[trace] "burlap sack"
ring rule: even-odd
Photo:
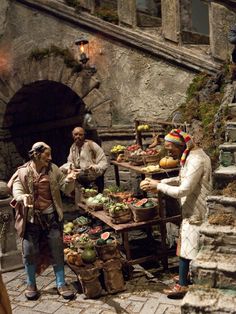
[[[78,278],[81,284],[83,291],[84,295],[85,293],[86,298],[96,298],[102,295],[102,288],[101,284],[99,280],[100,273],[99,268],[95,267],[89,267],[91,266],[88,267],[79,267],[77,268],[78,274]]]
[[[120,211],[116,213],[111,214],[110,212],[110,214],[112,223],[117,224],[127,223],[127,222],[131,221],[132,217],[132,215],[130,209],[125,210],[127,211]]]
[[[102,261],[106,261],[114,258],[118,258],[120,257],[120,253],[119,251],[117,242],[113,241],[115,242],[103,245],[95,245],[96,252],[98,256]]]
[[[119,258],[115,258],[104,262],[103,267],[104,279],[105,287],[109,294],[120,292],[125,290],[125,284],[122,271],[122,264]]]

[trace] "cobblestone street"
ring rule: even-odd
[[[126,282],[126,291],[113,295],[105,295],[96,300],[86,299],[82,293],[78,292],[76,295],[76,299],[68,302],[58,295],[55,286],[55,279],[53,271],[51,267],[46,270],[42,275],[37,278],[37,285],[41,295],[37,301],[27,301],[24,295],[25,285],[25,277],[23,269],[16,271],[5,273],[3,275],[11,301],[13,312],[15,314],[30,314],[34,313],[63,314],[110,314],[114,313],[145,314],[177,314],[181,313],[180,308],[181,300],[170,300],[162,292],[163,288],[172,283],[171,279],[177,270],[176,265],[177,260],[173,257],[173,262],[170,258],[170,270],[164,274],[161,268],[150,268],[147,270],[137,264],[134,269],[134,275],[132,279]],[[77,276],[66,266],[67,281],[76,289],[77,285]]]

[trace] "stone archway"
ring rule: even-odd
[[[69,88],[80,97],[85,106],[85,109],[91,112],[98,128],[111,126],[111,101],[107,100],[99,88],[100,87],[100,83],[96,76],[85,69],[79,72],[74,72],[72,68],[68,67],[65,63],[63,57],[59,56],[49,55],[40,60],[23,60],[12,72],[7,75],[0,75],[0,156],[0,178],[4,180],[8,179],[12,172],[22,161],[17,152],[17,149],[15,145],[12,141],[12,135],[9,131],[12,122],[10,120],[6,126],[6,114],[9,103],[16,93],[24,87],[36,82],[47,81],[56,82],[64,85]],[[74,124],[76,124],[77,118],[75,115],[75,120]],[[73,125],[73,120],[70,124]]]

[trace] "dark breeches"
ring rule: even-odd
[[[62,229],[62,222],[58,222],[57,215],[54,213],[47,215],[43,215],[45,220],[47,224],[47,228],[43,229],[40,224],[31,223],[27,223],[26,228],[25,234],[23,240],[23,260],[25,265],[36,265],[38,261],[41,254],[45,254],[45,247],[48,247],[48,251],[51,258],[50,261],[54,266],[63,266],[64,264],[63,246]]]

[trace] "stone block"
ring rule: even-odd
[[[217,3],[211,2],[209,8],[209,14],[210,36],[210,44],[212,56],[217,59],[225,61],[229,58],[233,47],[228,41],[228,33],[231,26],[235,24],[235,13],[229,9],[225,6]]]
[[[201,227],[200,229],[201,237],[201,246],[204,248],[208,247],[209,248],[216,251],[216,252],[228,254],[236,255],[236,227],[232,226],[226,226],[212,225],[208,223],[204,223]]]
[[[94,88],[87,96],[83,98],[83,102],[85,103],[87,109],[93,111],[95,108],[103,103],[105,99],[104,100],[104,95],[97,89]]]
[[[119,22],[122,26],[122,24],[134,27],[137,25],[136,10],[136,0],[119,0],[118,3],[118,10]]]
[[[38,61],[38,71],[39,79],[42,80],[47,80],[48,78],[48,66],[49,60],[48,58],[44,58],[40,61]]]
[[[22,262],[22,256],[21,252],[17,249],[16,240],[16,234],[14,226],[14,218],[12,209],[9,205],[10,200],[11,202],[11,197],[7,197],[9,198],[0,199],[0,237],[1,235],[0,242],[0,271],[5,272],[17,269],[23,267]]]
[[[229,143],[236,142],[236,123],[234,122],[229,122],[226,124],[226,128],[225,137],[226,142],[231,142]]]
[[[78,95],[82,98],[86,97],[89,93],[91,91],[99,86],[99,81],[94,77],[89,75],[85,72],[80,72],[80,73],[77,77],[77,78],[71,87],[77,94]]]
[[[198,286],[193,286],[183,299],[181,307],[181,314],[197,314],[201,313],[208,314],[235,314],[236,294],[235,290],[222,290],[209,288],[205,288]]]
[[[213,214],[216,214],[217,212],[226,213],[230,213],[234,216],[236,217],[236,198],[232,197],[224,196],[220,195],[220,196],[215,195],[217,196],[211,196],[207,197],[207,211],[208,217]]]
[[[202,285],[213,288],[226,289],[236,289],[236,255],[230,254],[223,254],[222,252],[218,253],[213,251],[205,250],[200,251],[195,260],[191,261],[191,271],[194,284]]]
[[[232,118],[236,118],[236,103],[230,103],[232,104],[228,104],[227,110],[229,111],[227,112],[230,117]]]
[[[92,114],[93,114],[96,125],[100,127],[111,127],[112,123],[111,105],[111,101],[107,101],[96,107],[92,110]]]

